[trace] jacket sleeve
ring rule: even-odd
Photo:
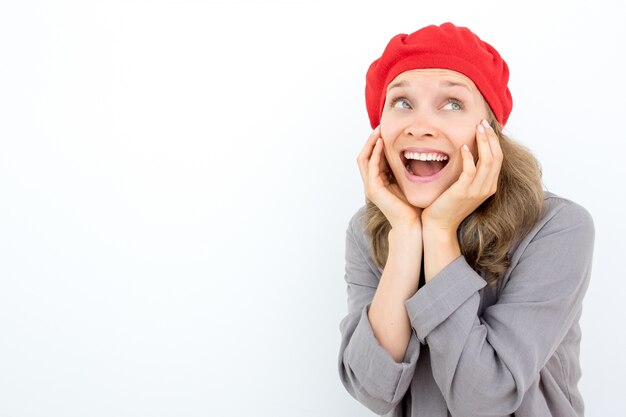
[[[590,276],[594,234],[593,223],[588,213],[578,205],[568,202],[538,224],[515,252],[512,267],[496,303],[485,310],[482,316],[478,316],[480,300],[479,291],[486,282],[470,267],[462,256],[456,259],[410,299],[406,303],[412,325],[420,341],[429,345],[433,375],[453,416],[491,416],[511,415],[520,405],[525,393],[579,316]]]
[[[373,333],[368,317],[368,309],[377,287],[380,277],[380,272],[370,256],[370,247],[363,234],[363,208],[351,219],[346,236],[346,256],[345,279],[347,283],[348,307],[348,315],[341,321],[340,328],[342,337],[339,358],[339,370],[341,381],[351,395],[374,412],[381,415],[389,412],[402,400],[412,380],[420,350],[420,344],[415,334],[412,334],[403,362],[398,364],[378,342]]]

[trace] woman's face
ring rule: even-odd
[[[462,168],[462,158],[460,152],[462,145],[467,144],[475,159],[477,158],[476,141],[476,129],[482,120],[487,118],[487,105],[479,91],[471,80],[458,72],[442,69],[420,69],[403,72],[389,84],[380,124],[386,158],[400,188],[410,203],[417,207],[423,208],[427,207],[459,178]]]

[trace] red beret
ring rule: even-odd
[[[512,98],[507,85],[509,77],[508,66],[497,51],[490,45],[482,40],[467,28],[456,26],[448,22],[439,26],[433,25],[425,27],[411,34],[398,34],[391,39],[381,56],[370,65],[366,77],[366,105],[372,128],[379,126],[385,100],[387,86],[396,77],[406,70],[429,68],[449,69],[463,74],[472,80],[487,102],[499,123],[504,127],[512,108]]]

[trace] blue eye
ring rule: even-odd
[[[394,108],[411,109],[411,107],[407,99],[403,97],[398,97],[400,98],[395,98],[391,103],[391,107]],[[397,106],[400,105],[400,107]]]
[[[448,109],[457,111],[463,109],[463,104],[460,100],[453,98],[449,98],[444,106],[444,109]]]

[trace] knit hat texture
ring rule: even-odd
[[[452,70],[460,73],[472,80],[489,105],[497,120],[501,125],[505,125],[512,109],[512,98],[508,88],[509,68],[498,52],[489,44],[483,41],[466,27],[458,27],[448,21],[439,26],[433,25],[427,26],[411,34],[398,34],[391,39],[380,58],[376,59],[369,67],[366,77],[366,106],[372,129],[379,125],[385,101],[387,85],[403,72],[414,69],[437,68]]]

